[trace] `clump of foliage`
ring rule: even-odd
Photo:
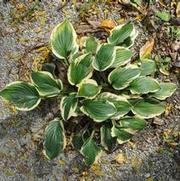
[[[44,154],[50,159],[55,158],[66,146],[65,128],[64,124],[72,125],[72,117],[76,117],[81,121],[77,122],[79,128],[78,132],[74,132],[71,140],[72,144],[84,157],[85,165],[92,165],[97,159],[102,150],[110,151],[115,147],[117,143],[122,144],[131,139],[133,135],[144,128],[147,124],[146,119],[152,118],[161,114],[164,112],[164,105],[163,100],[172,95],[176,88],[175,84],[168,82],[158,82],[153,76],[156,70],[156,65],[154,61],[149,59],[144,59],[131,62],[133,53],[129,48],[133,45],[137,32],[131,22],[114,28],[111,32],[106,43],[102,43],[94,37],[88,37],[82,49],[80,49],[76,41],[77,37],[75,30],[69,21],[65,20],[54,28],[50,38],[50,42],[53,54],[65,65],[68,66],[67,75],[68,84],[64,82],[64,87],[61,80],[55,75],[47,71],[40,71],[32,72],[31,77],[31,83],[21,81],[17,81],[9,84],[0,92],[0,96],[14,105],[19,111],[29,111],[38,106],[42,99],[53,97],[57,97],[60,101],[59,109],[61,115],[50,122],[45,130],[44,145]],[[84,127],[80,126],[82,120],[78,118],[83,117]]]

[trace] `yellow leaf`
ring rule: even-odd
[[[145,43],[145,44],[140,50],[140,55],[139,55],[141,60],[146,58],[150,58],[150,56],[154,46],[154,39],[153,38],[151,39]]]
[[[144,17],[139,15],[135,17],[136,22],[137,21],[141,21],[143,18]]]
[[[145,180],[146,181],[153,181],[153,179],[154,178],[150,177]]]
[[[131,159],[131,164],[134,170],[137,172],[139,171],[141,166],[142,166],[143,160],[137,157],[138,156],[133,156]]]
[[[135,149],[136,148],[136,144],[131,141],[129,141],[128,144],[132,149]]]
[[[119,153],[116,157],[115,159],[117,163],[121,164],[126,163],[126,157],[123,153]]]
[[[180,2],[178,2],[176,9],[176,13],[177,17],[180,17]]]
[[[36,34],[37,33],[41,32],[41,28],[39,27],[35,29]]]
[[[115,21],[119,24],[121,24],[125,23],[126,19],[124,18],[119,18],[121,19],[118,19]]]
[[[59,164],[61,165],[65,165],[65,161],[63,160],[59,160]]]
[[[166,103],[165,114],[164,112],[166,118],[172,111],[173,109],[173,104],[168,103],[167,105]]]
[[[100,176],[104,176],[104,172],[103,172],[101,167],[99,167],[101,166],[97,164],[93,164],[91,167],[91,169],[94,173],[95,175]]]
[[[103,20],[100,24],[100,26],[101,28],[107,30],[105,31],[109,31],[115,27],[115,25],[114,21],[113,21],[109,19],[107,19]]]

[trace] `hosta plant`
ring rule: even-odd
[[[116,27],[111,31],[106,43],[99,40],[94,37],[86,37],[85,43],[79,48],[77,41],[77,36],[72,24],[66,20],[54,27],[50,37],[50,45],[56,61],[58,61],[67,68],[67,81],[61,81],[59,76],[52,71],[33,71],[31,75],[31,82],[18,81],[8,84],[0,93],[1,97],[15,106],[19,111],[29,111],[38,106],[42,99],[56,97],[59,101],[59,116],[48,123],[44,133],[44,155],[50,159],[55,158],[66,146],[67,129],[65,125],[76,125],[74,131],[68,134],[71,138],[69,142],[77,150],[82,154],[86,165],[90,165],[94,163],[102,151],[110,151],[114,149],[117,143],[122,144],[131,139],[133,135],[144,128],[147,124],[147,119],[158,116],[164,112],[165,106],[163,101],[174,93],[176,85],[170,82],[165,82],[157,81],[154,77],[156,70],[156,65],[154,61],[149,59],[131,60],[134,54],[130,47],[132,46],[137,35],[137,31],[132,23],[129,23]]]

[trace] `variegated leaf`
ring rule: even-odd
[[[126,118],[121,118],[119,121],[119,125],[126,131],[132,134],[135,134],[136,132],[141,130],[145,128],[146,126],[146,121],[144,119],[137,117],[124,117]]]
[[[93,64],[94,69],[98,70],[99,71],[103,71],[109,68],[113,63],[115,59],[115,49],[113,45],[109,44],[104,44],[100,46],[95,57],[95,61],[94,59]]]
[[[145,77],[141,76],[143,77],[139,77],[132,82],[131,82],[130,86],[129,90],[130,88],[131,93],[136,94],[145,94],[155,92],[159,90],[160,88],[158,81],[150,77]]]
[[[87,79],[89,79],[92,75],[93,68],[92,67],[92,58],[91,54],[84,54],[86,55],[82,55],[78,57],[73,61],[71,63],[68,70],[68,80],[71,85],[75,85],[79,84],[82,80]]]
[[[87,139],[81,148],[80,153],[84,156],[84,160],[86,165],[89,166],[96,162],[101,152],[101,151],[100,147],[98,147],[95,141],[92,136],[88,139]]]
[[[85,114],[91,118],[96,122],[102,122],[108,119],[114,115],[117,111],[116,108],[113,103],[110,102],[105,100],[86,100],[83,102],[83,106],[81,107],[81,111]]]
[[[132,23],[126,23],[128,24],[120,25],[116,27],[112,30],[109,38],[108,39],[108,43],[110,43],[116,46],[119,46],[128,47],[132,46],[137,35],[137,31],[135,29]]]
[[[62,97],[61,101],[60,106],[61,115],[64,120],[68,120],[69,119],[73,116],[77,116],[76,111],[77,106],[78,102],[78,100],[76,96],[76,93],[71,93],[70,95]]]
[[[116,54],[114,62],[111,67],[117,68],[116,67],[124,65],[128,63],[129,62],[130,62],[132,55],[133,57],[133,52],[130,50],[126,48],[122,47],[117,47],[116,50]]]
[[[143,61],[141,63],[141,68],[140,66],[141,70],[141,76],[151,75],[155,73],[156,71],[156,65],[155,61],[148,59],[143,59]]]
[[[136,101],[132,108],[132,112],[137,115],[143,118],[147,118],[146,119],[161,115],[165,110],[165,106],[161,103],[155,100],[149,99],[145,100],[143,99],[138,100],[140,101]]]
[[[104,148],[105,150],[110,151],[114,149],[116,145],[116,139],[114,136],[113,138],[111,134],[111,130],[112,126],[108,123],[106,123],[100,128],[101,140],[101,144]]]
[[[126,114],[131,110],[131,105],[128,101],[124,96],[117,95],[112,93],[106,92],[101,93],[98,97],[100,99],[108,100],[108,101],[113,103],[115,106],[117,110],[117,113],[115,114],[110,118],[114,119],[118,119],[122,117]]]
[[[171,96],[175,91],[177,87],[174,83],[167,82],[164,82],[160,83],[160,89],[156,92],[153,94],[152,93],[152,97],[154,97],[160,100],[165,100],[166,98]]]
[[[113,88],[117,90],[121,90],[129,86],[130,83],[138,77],[139,77],[140,73],[141,73],[140,68],[136,67],[138,66],[130,65],[132,66],[122,67],[124,68],[120,67],[119,67],[115,69],[109,74],[108,79],[109,83],[112,84]]]
[[[50,122],[48,126],[46,127],[45,131],[44,148],[44,152],[45,156],[49,159],[52,159],[58,156],[59,153],[63,150],[64,150],[66,143],[65,135],[64,130],[63,122],[59,118],[55,118],[54,120]]]
[[[112,129],[111,130],[112,137],[117,137],[117,142],[120,144],[122,144],[128,141],[132,138],[133,135],[130,133],[126,131],[121,127],[116,125],[113,125]]]
[[[98,43],[97,39],[94,37],[89,37],[86,41],[85,49],[87,53],[92,53],[94,55],[95,54],[97,49]]]
[[[18,81],[11,83],[7,85],[4,89],[0,91],[0,97],[1,97],[5,100],[12,104],[16,107],[16,109],[23,111],[29,111],[35,108],[40,103],[41,99],[39,94],[37,90],[32,84],[24,82]]]
[[[100,93],[101,89],[100,85],[99,87],[96,81],[91,79],[89,79],[82,81],[78,86],[78,97],[90,98],[91,99],[95,97],[96,97],[97,94]]]
[[[60,93],[63,88],[63,86],[61,80],[57,79],[54,79],[51,73],[50,73],[46,71],[38,71],[36,72],[32,72],[31,77],[32,81],[35,85],[37,88],[40,95],[46,97],[52,97],[56,96]]]
[[[68,57],[76,52],[78,48],[76,41],[77,36],[75,31],[71,23],[67,20],[64,21],[56,26],[53,30],[51,34],[50,40],[52,51],[54,54],[56,56],[61,59],[67,59]]]

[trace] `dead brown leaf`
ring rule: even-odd
[[[180,2],[178,2],[176,9],[176,16],[179,17],[180,17]]]
[[[155,41],[154,42],[154,38],[152,38],[148,41],[147,41],[143,47],[141,47],[140,52],[140,56],[139,54],[140,58],[141,59],[150,58],[151,53],[153,49]]]
[[[164,124],[164,121],[161,119],[157,117],[155,119],[154,117],[153,123],[160,126]]]
[[[77,35],[78,34],[82,34],[89,33],[93,33],[99,31],[99,29],[95,29],[90,26],[91,25],[81,24],[83,25],[78,25],[76,28]]]
[[[104,29],[109,32],[109,31],[115,27],[115,22],[113,20],[109,19],[104,19],[106,20],[101,21],[100,26],[100,28]]]

